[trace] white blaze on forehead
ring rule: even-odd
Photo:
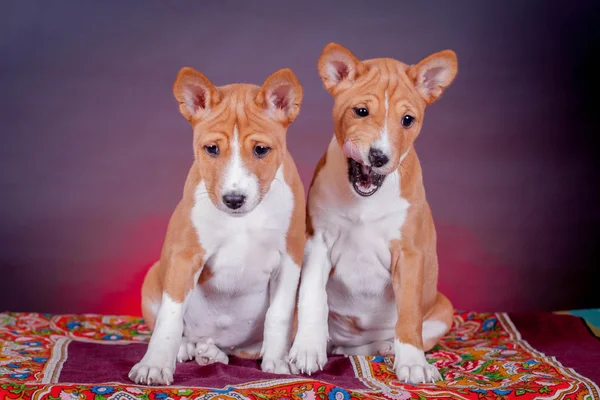
[[[247,185],[247,181],[252,178],[244,165],[241,153],[241,148],[238,128],[235,124],[234,129],[233,136],[230,143],[230,159],[227,167],[225,173],[223,187],[223,192],[225,193],[234,191],[239,192],[243,192]]]
[[[223,186],[224,192],[232,191],[237,189],[246,176],[247,172],[244,167],[241,157],[241,150],[239,140],[239,132],[236,124],[234,128],[233,136],[230,142],[230,159],[227,167],[225,171]]]
[[[236,123],[234,127],[233,137],[230,142],[230,158],[227,166],[224,172],[222,183],[222,195],[235,192],[246,196],[248,204],[252,204],[258,200],[258,178],[246,168],[242,155],[242,146],[240,142],[239,131]]]
[[[384,94],[384,106],[385,114],[382,128],[380,134],[380,138],[373,143],[373,147],[374,147],[382,151],[386,155],[390,156],[391,152],[391,144],[389,138],[388,124],[389,116],[389,97],[387,89]]]

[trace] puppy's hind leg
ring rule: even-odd
[[[446,296],[439,292],[438,293],[434,305],[429,314],[428,314],[423,322],[422,334],[424,351],[429,351],[436,345],[440,338],[446,334],[451,329],[454,312],[453,306]]]

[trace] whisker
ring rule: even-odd
[[[196,197],[195,202],[194,200],[194,205],[196,205],[205,200],[211,197],[207,194],[207,195],[200,197]]]
[[[406,174],[410,176],[411,174],[411,172],[406,168],[407,167],[402,164],[404,163],[400,163],[400,167],[406,172]]]

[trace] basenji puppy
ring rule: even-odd
[[[201,366],[217,362],[228,363],[228,355],[254,359],[262,358],[262,371],[289,374],[288,353],[291,342],[297,289],[305,239],[305,203],[303,186],[293,160],[286,146],[286,130],[299,113],[303,90],[291,69],[285,69],[272,74],[261,87],[249,84],[238,84],[216,87],[202,74],[191,68],[183,68],[178,75],[173,88],[181,114],[192,124],[194,161],[186,180],[182,198],[170,219],[160,259],[147,273],[142,288],[142,313],[153,334],[143,359],[131,369],[129,376],[134,382],[144,384],[172,384],[176,361],[196,360]]]
[[[409,382],[431,382],[441,379],[438,370],[427,362],[425,355],[450,328],[454,309],[449,300],[437,290],[438,266],[436,251],[436,234],[431,212],[425,196],[421,166],[413,145],[422,127],[425,108],[439,97],[457,74],[457,59],[454,52],[447,50],[431,55],[415,65],[408,65],[393,59],[384,58],[361,61],[343,46],[331,42],[323,51],[318,62],[318,70],[326,88],[333,96],[334,136],[316,169],[309,191],[307,215],[307,241],[299,293],[298,312],[298,329],[289,358],[302,372],[310,373],[321,369],[327,360],[327,353],[351,355],[395,355],[395,371],[399,380]]]

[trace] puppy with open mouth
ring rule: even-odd
[[[361,61],[343,46],[331,42],[323,51],[318,63],[319,73],[326,88],[334,97],[334,136],[316,169],[309,191],[307,215],[307,240],[298,301],[298,329],[289,359],[302,371],[309,373],[322,369],[327,360],[327,352],[349,355],[395,355],[395,372],[399,380],[413,383],[433,382],[442,378],[436,368],[427,362],[425,354],[451,327],[454,309],[449,300],[437,290],[438,270],[435,229],[431,212],[426,199],[421,167],[413,145],[422,128],[425,108],[436,100],[457,74],[457,60],[454,52],[447,50],[431,55],[413,66],[392,59],[384,58]]]

